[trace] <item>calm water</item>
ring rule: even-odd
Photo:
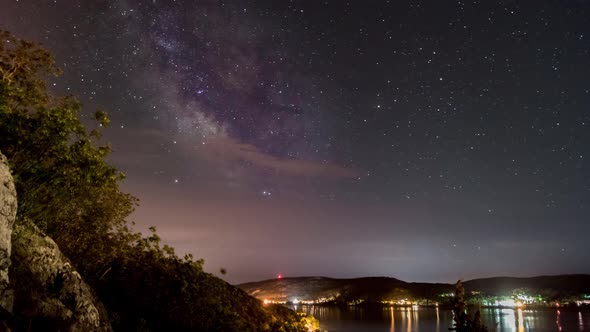
[[[322,331],[326,330],[330,332],[407,332],[411,331],[434,332],[448,331],[448,328],[452,326],[452,313],[448,310],[429,308],[419,308],[415,311],[410,308],[390,308],[326,307],[298,306],[298,310],[311,314],[320,320]],[[554,310],[555,309],[540,310],[483,309],[482,316],[484,323],[488,326],[493,326],[494,322],[498,323],[496,331],[501,332],[515,332],[534,331],[538,332],[553,331],[590,331],[590,311]]]

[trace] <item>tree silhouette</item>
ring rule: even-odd
[[[489,330],[481,322],[481,315],[480,310],[476,311],[473,317],[467,314],[467,308],[465,300],[465,291],[461,280],[458,280],[456,284],[455,294],[452,300],[453,307],[454,327],[449,329],[450,330],[461,332],[488,332]]]

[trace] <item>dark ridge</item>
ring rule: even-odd
[[[322,277],[296,277],[292,278],[272,279],[236,285],[249,294],[258,298],[280,301],[290,301],[297,300],[310,301],[322,298],[327,302],[352,302],[360,300],[367,302],[378,302],[387,300],[408,298],[421,299],[428,301],[444,302],[455,289],[454,284],[440,283],[415,283],[387,277],[369,277],[346,279],[342,279]],[[475,293],[493,296],[511,296],[515,290],[524,290],[533,294],[547,294],[550,299],[569,296],[590,294],[590,275],[579,274],[575,275],[542,276],[526,278],[500,277],[476,279],[463,282],[467,294]]]

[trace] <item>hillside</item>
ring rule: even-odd
[[[590,275],[580,274],[572,275],[541,276],[525,278],[503,277],[476,279],[464,282],[465,290],[473,291],[475,290],[493,294],[502,294],[515,289],[521,289],[526,288],[536,290],[551,289],[557,291],[561,294],[567,295],[571,295],[590,292]]]
[[[245,283],[237,286],[249,294],[267,302],[334,302],[339,303],[381,302],[385,301],[398,304],[417,303],[425,304],[440,303],[447,303],[454,290],[454,285],[441,283],[413,283],[386,277],[372,277],[349,279],[338,279],[322,277],[298,277],[294,278],[273,279],[256,282]],[[590,275],[560,275],[523,278],[500,277],[470,280],[463,283],[467,294],[484,302],[492,298],[496,301],[514,297],[516,293],[525,294],[530,297],[535,296],[536,300],[545,303],[558,300],[568,300],[572,301],[576,298],[583,299],[590,294]]]
[[[237,286],[249,294],[263,300],[280,302],[287,301],[292,301],[306,302],[310,301],[323,302],[337,301],[348,302],[361,299],[365,301],[376,302],[387,300],[392,298],[401,299],[411,296],[426,295],[424,296],[434,295],[440,292],[452,292],[453,286],[449,284],[430,284],[410,283],[393,278],[383,277],[370,277],[350,279],[340,279],[321,277],[299,277],[295,278],[272,279],[263,281],[242,284]]]

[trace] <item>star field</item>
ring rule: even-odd
[[[287,275],[322,275],[340,277],[383,275],[418,281],[448,281],[485,276],[590,273],[588,245],[582,234],[590,234],[590,166],[590,79],[590,2],[583,0],[547,1],[196,1],[124,1],[108,2],[8,0],[0,6],[0,28],[39,42],[53,52],[65,75],[51,82],[55,93],[78,95],[89,114],[98,107],[108,111],[112,121],[104,137],[115,148],[111,161],[129,175],[123,187],[141,199],[141,205],[131,218],[140,230],[155,225],[166,242],[206,260],[205,268],[214,271],[226,266],[230,283]]]

